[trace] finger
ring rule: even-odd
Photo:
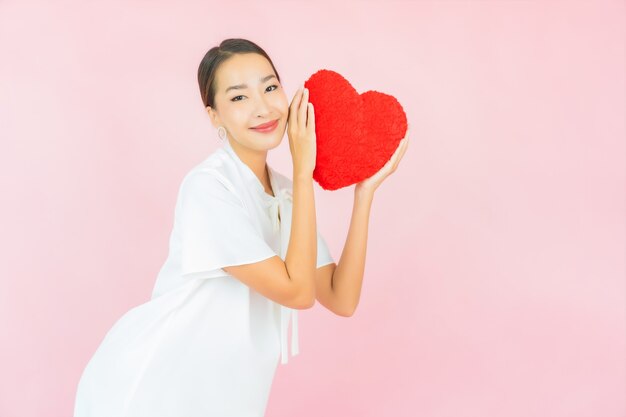
[[[405,153],[409,143],[409,139],[408,138],[404,138],[406,139],[403,139],[403,143],[401,145],[399,152],[399,158],[397,159],[401,159],[404,154]]]
[[[392,171],[395,170],[399,162],[407,141],[407,139],[402,139],[399,144],[392,157],[393,164],[392,169]]]
[[[389,161],[393,167],[390,168],[392,172],[395,170],[406,149],[408,142],[407,136],[408,136],[409,127],[407,127],[407,131],[405,133],[405,137],[399,142],[397,147]]]
[[[400,156],[400,160],[403,157],[406,152],[407,148],[408,150],[409,141],[410,140],[406,139],[406,143],[405,143],[402,151]]]
[[[314,108],[313,104],[309,102],[307,105],[308,107],[308,114],[307,129],[311,132],[315,132],[315,119]]]
[[[390,171],[394,171],[397,165],[398,161],[398,157],[400,148],[401,148],[401,144],[400,144],[394,153],[390,161],[391,163]]]
[[[302,87],[300,87],[295,94],[289,109],[289,121],[291,126],[292,124],[294,129],[297,128],[298,121],[297,118],[297,110],[299,105],[301,101],[302,93]]]
[[[298,119],[297,123],[299,128],[302,129],[306,128],[306,124],[308,96],[308,88],[303,88],[302,98],[298,108]]]
[[[395,155],[396,157],[395,151],[394,153],[388,161],[384,165],[382,170],[385,172],[392,170],[394,163]]]
[[[385,166],[390,165],[392,166],[391,169],[394,169],[399,155],[401,152],[403,147],[407,140],[406,139],[402,139],[398,144],[395,151],[385,165]]]
[[[404,143],[405,143],[405,139],[402,139],[398,144],[396,149],[393,154],[392,159],[395,161],[397,159],[398,155],[400,152]]]
[[[408,147],[408,139],[404,139],[405,142],[403,144],[401,148],[401,150],[397,159],[397,161],[396,165],[398,165],[400,161],[403,157]]]
[[[407,140],[409,128],[407,128],[404,138],[403,138],[399,141],[396,149],[394,152],[394,153],[398,153],[400,152],[400,148],[404,145]]]
[[[289,107],[291,111],[292,110],[297,109],[297,107],[299,103],[299,99],[301,92],[301,86],[296,92],[294,95],[294,96]]]
[[[410,128],[408,126],[404,137],[401,141],[400,141],[395,152],[401,154],[399,158],[397,159],[400,159],[402,155],[403,155],[405,150],[408,145],[408,133]]]

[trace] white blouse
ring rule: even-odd
[[[223,145],[187,173],[181,182],[175,209],[174,223],[169,242],[169,254],[159,273],[149,301],[128,311],[111,328],[84,369],[77,387],[74,417],[195,417],[218,416],[263,417],[278,361],[288,363],[288,324],[292,322],[291,356],[299,354],[297,310],[283,306],[263,296],[224,271],[222,267],[258,262],[277,255],[285,260],[291,229],[292,199],[292,181],[267,165],[274,197],[266,193],[260,181],[247,165],[241,161],[229,143]],[[334,262],[323,237],[317,233],[317,268]]]

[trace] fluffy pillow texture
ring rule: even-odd
[[[314,105],[317,145],[316,166],[313,173],[313,178],[324,190],[336,190],[359,182],[375,174],[390,158],[407,132],[407,117],[396,97],[372,90],[359,94],[345,78],[336,72],[324,69],[313,74],[303,85],[309,90],[309,101]]]

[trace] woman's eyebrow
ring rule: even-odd
[[[244,89],[248,87],[246,84],[239,84],[237,85],[231,86],[226,89],[225,92],[226,93],[232,89]],[[276,78],[274,74],[270,74],[260,79],[260,82],[263,83],[272,78]]]

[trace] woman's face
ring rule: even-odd
[[[273,148],[279,145],[285,133],[289,109],[287,97],[268,60],[261,55],[254,53],[247,53],[234,55],[222,63],[217,70],[215,81],[216,85],[214,108],[206,107],[214,127],[224,126],[229,139],[234,140],[241,145],[254,150],[265,151]],[[278,125],[273,131],[266,133],[255,131],[252,127],[278,119]]]

